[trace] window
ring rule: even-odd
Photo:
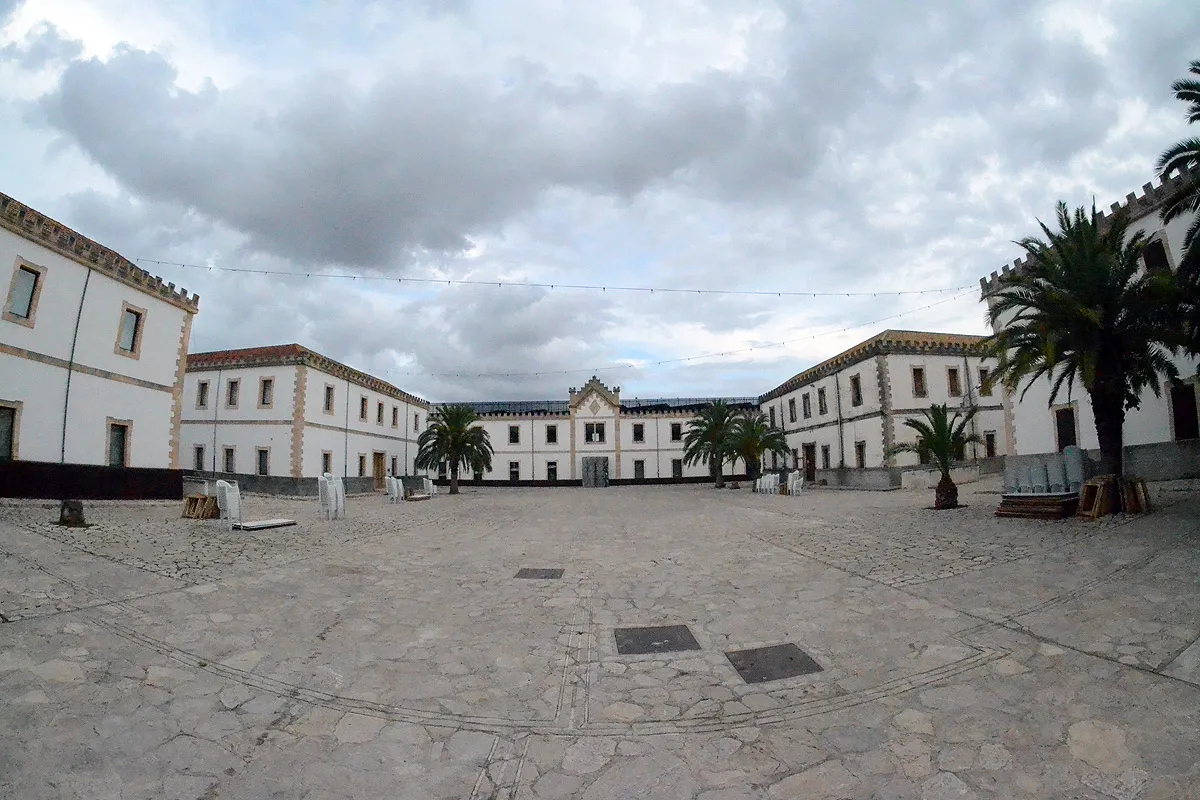
[[[256,448],[256,467],[258,475],[263,476],[269,475],[269,449],[265,448]]]
[[[322,475],[328,473],[332,473],[332,459],[333,455],[331,451],[322,451],[321,458],[321,469]]]
[[[398,457],[394,456],[391,459],[391,474],[394,476],[398,474]]]
[[[509,461],[509,480],[512,482],[516,482],[520,480],[520,462],[516,461]]]
[[[447,461],[441,461],[438,465],[438,480],[446,480],[447,476]]]
[[[632,438],[633,442],[638,443],[644,442],[644,423],[634,423],[632,431]]]
[[[634,480],[645,480],[645,461],[640,459],[633,462],[634,470]]]
[[[1200,438],[1200,413],[1198,413],[1195,384],[1181,384],[1170,387],[1170,401],[1172,417],[1174,441],[1189,440]]]
[[[1142,255],[1145,268],[1148,273],[1162,272],[1170,270],[1170,264],[1164,244],[1159,238],[1146,244],[1143,250]]]
[[[788,401],[788,410],[789,422],[793,423],[797,422],[797,412],[795,398],[790,398]]]
[[[5,320],[32,327],[33,325],[44,276],[45,269],[18,260],[12,279],[3,315]]]
[[[850,376],[851,406],[856,407],[863,405],[863,399],[861,385],[861,379],[859,375]]]
[[[548,444],[557,444],[557,425],[547,425],[545,433],[545,442]]]
[[[205,447],[202,445],[196,445],[194,448],[194,470],[199,471],[204,471],[205,467]]]
[[[358,477],[366,477],[366,469],[367,459],[365,454],[358,454]]]
[[[829,445],[821,445],[821,459],[822,469],[830,470],[830,453],[831,449]]]
[[[670,428],[671,441],[682,441],[682,423],[671,423]]]
[[[962,390],[959,371],[958,368],[951,367],[947,369],[947,384],[949,397],[958,397],[962,395]]]
[[[549,461],[546,466],[547,470],[547,481],[558,481],[557,468],[557,462],[553,461]]]
[[[683,478],[683,463],[682,459],[672,459],[671,464],[673,478]]]
[[[772,469],[778,469],[778,453],[771,451],[771,459]]]
[[[377,407],[376,422],[379,426],[384,424],[384,402],[377,402]]]
[[[797,448],[792,448],[791,450],[793,467],[797,469],[801,468],[801,464],[799,452]]]
[[[223,471],[227,473],[232,473],[236,472],[235,447],[225,447],[223,451]]]
[[[985,431],[984,435],[985,451],[985,456],[988,458],[992,458],[996,457],[996,433],[993,431]]]
[[[109,435],[108,440],[109,450],[108,465],[116,467],[127,467],[129,463],[130,429],[132,424],[128,421],[114,421],[110,420],[108,428]]]
[[[771,428],[776,427],[776,416],[775,407],[771,406],[769,409],[769,423]]]
[[[399,424],[399,410],[398,406],[393,406],[391,410],[391,426],[394,428],[398,428]]]
[[[820,388],[817,390],[818,412],[819,415],[824,415],[828,413],[828,410],[826,398],[826,393],[824,388]]]
[[[922,367],[912,367],[912,389],[913,397],[919,398],[923,398],[927,396],[927,390],[925,376],[925,369]]]
[[[807,419],[812,417],[811,408],[811,399],[810,394],[806,393],[802,396],[802,410],[803,418]]]
[[[123,305],[117,343],[115,350],[118,354],[136,358],[140,355],[140,346],[142,339],[142,331],[144,320],[145,310],[124,303]]]
[[[866,441],[856,441],[854,446],[855,450],[855,454],[856,466],[861,469],[866,467]]]
[[[209,387],[209,381],[205,380],[197,383],[196,409],[204,409],[208,407]]]
[[[605,423],[585,423],[585,441],[589,443],[605,443]]]
[[[413,432],[419,432],[419,421],[420,419],[419,414],[415,413],[413,417]]]
[[[979,396],[988,397],[992,396],[991,373],[990,369],[986,368],[980,368],[978,372],[979,376]]]
[[[274,378],[262,378],[260,381],[258,408],[271,408],[273,405],[273,392]]]
[[[360,402],[359,417],[361,421],[366,421],[368,418],[368,407],[369,405],[367,396],[360,396]]]
[[[334,411],[334,399],[335,387],[332,385],[326,384],[324,388],[324,399],[323,408],[324,412],[332,414]]]
[[[519,444],[520,440],[520,430],[518,425],[510,425],[508,429],[508,440],[510,444]]]
[[[240,379],[231,379],[227,381],[226,404],[226,408],[237,408],[239,403],[240,383]]]
[[[1054,410],[1055,425],[1057,441],[1057,448],[1060,452],[1068,446],[1077,445],[1075,412],[1073,408],[1068,406],[1060,408]]]

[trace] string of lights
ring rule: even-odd
[[[377,275],[362,275],[351,273],[305,272],[193,264],[145,258],[134,258],[136,263],[189,269],[310,279],[335,279],[406,283],[414,285],[481,286],[556,289],[671,294],[779,297],[868,297],[920,295],[959,292],[973,288],[965,286],[925,289],[857,291],[836,291],[748,290],[577,284],[495,280],[400,277]]]

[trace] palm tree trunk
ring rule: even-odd
[[[452,466],[450,470],[450,484],[449,495],[455,495],[459,494],[459,471],[457,466]]]
[[[958,508],[958,488],[948,473],[943,473],[940,480],[935,489],[935,504],[934,508],[938,510]]]
[[[723,488],[725,484],[723,475],[722,460],[714,457],[709,459],[710,475],[715,479],[715,488]]]
[[[1102,473],[1111,473],[1119,478],[1123,476],[1123,425],[1125,412],[1123,391],[1097,381],[1091,393],[1091,401],[1098,439]]]

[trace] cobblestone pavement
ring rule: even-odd
[[[226,533],[216,521],[180,520],[178,503],[90,504],[88,529],[58,528],[54,509],[27,502],[0,509],[0,798],[413,798],[735,800],[879,798],[1089,798],[1161,800],[1200,797],[1200,487],[1185,483],[1154,486],[1158,509],[1145,517],[1052,523],[994,518],[995,484],[963,486],[964,510],[931,512],[927,493],[814,490],[794,499],[696,487],[478,490],[393,506],[378,496],[351,497],[347,521],[318,521],[315,502],[247,496],[248,518],[295,517],[296,527],[249,533]],[[813,674],[747,684],[724,653],[791,642],[823,667]],[[617,653],[614,627],[687,625],[701,649],[632,656]],[[522,567],[562,568],[561,580],[515,579]]]

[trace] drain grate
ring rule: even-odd
[[[822,667],[806,653],[793,643],[783,644],[737,651],[726,652],[727,657],[732,665],[746,683],[759,683],[801,676],[823,671]]]
[[[632,655],[694,650],[700,650],[700,646],[686,625],[616,628],[614,632],[618,653],[624,655]]]
[[[564,573],[564,569],[550,568],[520,568],[514,578],[523,579],[561,579]]]

